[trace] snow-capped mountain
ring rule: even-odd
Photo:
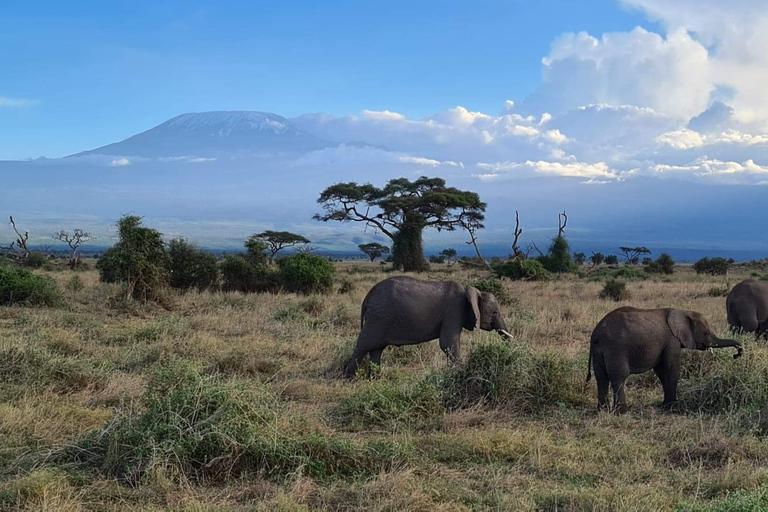
[[[210,112],[182,114],[146,131],[119,142],[81,153],[77,155],[99,154],[104,155],[150,157],[215,156],[224,153],[301,153],[338,145],[324,140],[296,127],[286,118],[272,113],[240,111],[217,111]]]

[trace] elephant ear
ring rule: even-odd
[[[683,348],[695,349],[696,345],[693,336],[693,331],[690,316],[685,311],[677,310],[671,310],[667,317],[667,322],[672,333],[678,340]]]
[[[470,330],[473,330],[480,327],[481,314],[480,313],[480,294],[479,290],[471,286],[466,286],[466,296],[470,306],[469,309],[470,316],[465,323],[465,327]]]

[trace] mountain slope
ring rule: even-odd
[[[214,156],[223,154],[264,152],[273,153],[301,153],[337,145],[331,142],[326,141],[298,128],[285,118],[275,114],[263,112],[231,111],[210,112],[182,114],[146,131],[119,142],[80,153],[76,156],[92,154],[147,157]]]

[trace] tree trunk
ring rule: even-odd
[[[423,254],[423,249],[422,234],[424,227],[423,223],[409,222],[405,222],[402,226],[398,233],[394,236],[393,243],[393,265],[395,269],[402,270],[408,272],[420,272],[428,269],[428,265]]]

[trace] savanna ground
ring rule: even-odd
[[[631,377],[627,396],[632,410],[622,417],[596,411],[595,380],[585,383],[589,335],[596,322],[616,306],[677,307],[703,312],[719,335],[727,336],[723,296],[715,292],[748,276],[748,271],[720,277],[698,276],[682,266],[674,275],[627,283],[633,298],[621,304],[597,298],[603,283],[573,276],[544,282],[502,282],[509,295],[501,307],[516,341],[503,343],[495,333],[463,331],[461,357],[486,373],[476,377],[456,369],[451,374],[437,342],[385,350],[381,368],[350,382],[338,378],[359,330],[359,306],[370,287],[387,276],[377,264],[337,264],[337,285],[331,295],[313,296],[193,292],[171,297],[166,307],[125,303],[118,299],[118,286],[99,283],[97,272],[46,271],[59,282],[67,301],[57,308],[0,307],[0,508],[31,510],[768,510],[768,423],[763,415],[768,402],[768,347],[743,335],[744,357],[734,360],[731,349],[713,352],[684,351],[679,410],[671,413],[660,409],[662,390],[652,373]],[[482,278],[481,272],[435,266],[422,279],[452,279],[468,284]],[[83,287],[70,280],[77,274]],[[479,400],[478,388],[489,396]]]

